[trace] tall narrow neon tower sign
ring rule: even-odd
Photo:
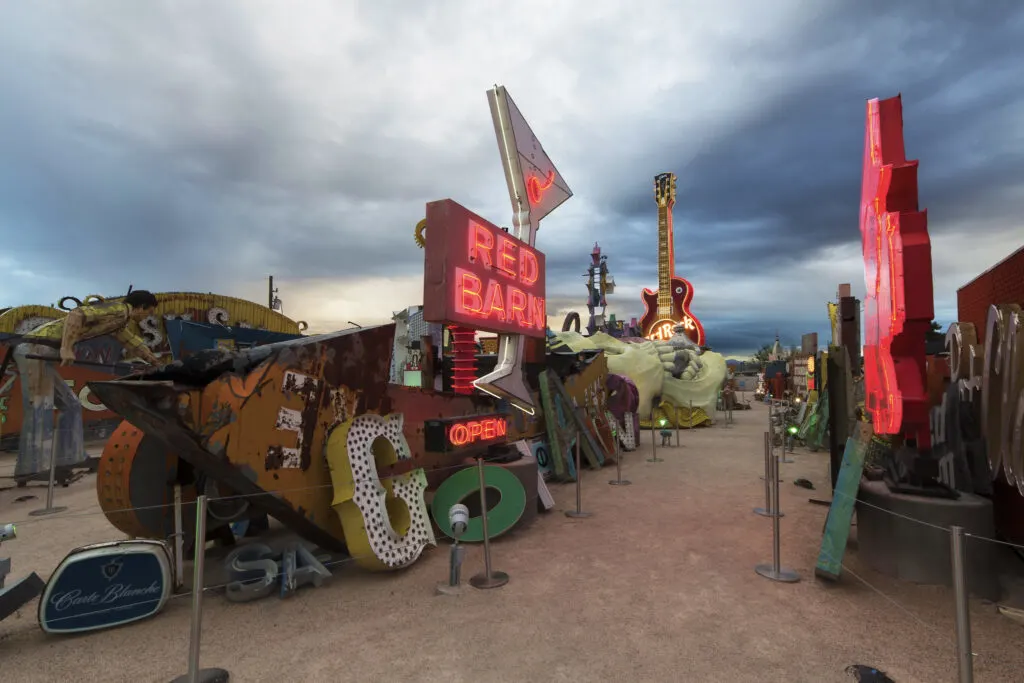
[[[515,237],[534,248],[540,221],[573,195],[571,191],[503,86],[496,85],[487,94],[513,211],[512,230]],[[478,389],[495,397],[508,400],[511,404],[529,414],[535,413],[532,397],[525,383],[522,367],[524,345],[522,334],[500,334],[497,363],[493,372],[473,382]]]
[[[918,206],[918,161],[908,161],[905,156],[901,97],[884,99],[867,101],[860,223],[866,288],[865,311],[866,333],[864,348],[865,403],[876,433],[888,435],[902,434],[907,440],[913,439],[919,448],[931,447],[925,364],[925,337],[934,314],[931,248],[927,227],[927,213]]]

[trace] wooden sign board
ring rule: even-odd
[[[593,469],[598,469],[603,465],[605,453],[597,441],[597,434],[587,423],[587,415],[585,409],[574,404],[565,387],[558,377],[549,373],[548,378],[555,395],[560,396],[565,405],[569,406],[575,425],[575,429],[584,436],[581,446],[583,454]]]
[[[873,433],[871,425],[864,422],[858,422],[851,437],[847,441],[842,463],[833,493],[833,498],[827,518],[819,555],[815,569],[815,576],[835,581],[839,578],[853,514],[863,470],[865,455]]]
[[[572,375],[567,378],[564,384],[566,392],[572,400],[574,405],[584,407],[592,419],[603,415],[607,407],[607,386],[608,366],[606,354],[602,352],[590,361],[581,372]]]

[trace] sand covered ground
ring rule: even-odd
[[[645,432],[643,449],[625,455],[626,488],[608,486],[615,468],[585,472],[583,501],[593,518],[573,521],[561,513],[575,504],[573,486],[553,485],[557,509],[493,545],[494,567],[512,575],[509,585],[489,592],[466,588],[460,597],[436,596],[433,587],[446,577],[447,547],[431,550],[410,569],[394,574],[371,574],[344,563],[325,587],[305,588],[287,601],[272,597],[251,604],[231,604],[218,591],[205,594],[202,664],[228,668],[234,681],[414,681],[456,683],[547,681],[642,683],[782,681],[816,683],[853,680],[843,669],[856,662],[881,667],[898,683],[956,680],[952,592],[946,587],[918,586],[882,577],[861,565],[852,542],[841,582],[830,586],[812,577],[827,508],[807,503],[809,497],[827,498],[827,454],[796,450],[793,464],[782,465],[782,562],[803,575],[800,584],[775,584],[754,574],[754,565],[771,560],[771,522],[750,512],[763,501],[762,437],[768,410],[757,404],[752,411],[734,413],[737,424],[683,432],[681,448],[658,449],[665,462],[650,463],[650,434]],[[186,671],[190,599],[173,598],[162,613],[146,621],[111,630],[70,637],[45,636],[37,626],[34,604],[0,623],[0,670],[4,682],[165,682]],[[67,551],[76,546],[120,538],[98,510],[92,475],[57,493],[57,504],[71,508],[60,515],[35,519],[27,514],[45,503],[45,487],[0,490],[0,523],[18,522],[19,538],[0,547],[0,555],[13,557],[13,579],[34,570],[46,578]],[[999,614],[995,604],[971,600],[976,679],[979,683],[1024,680],[1024,627]],[[480,548],[469,547],[463,580],[483,569]],[[792,486],[796,477],[810,478],[817,491]],[[215,584],[219,562],[211,558],[207,585]],[[14,468],[11,456],[0,457],[0,476]]]

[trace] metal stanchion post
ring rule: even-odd
[[[782,512],[777,510],[773,510],[773,506],[771,493],[772,475],[770,443],[770,436],[769,432],[764,432],[764,448],[765,474],[763,478],[765,482],[765,506],[762,508],[754,508],[754,513],[763,516],[772,516],[776,515],[779,517],[785,516]]]
[[[969,598],[965,570],[966,557],[963,528],[959,526],[951,526],[951,551],[952,573],[955,603],[955,618],[959,683],[973,683],[973,659],[971,639],[969,604]]]
[[[621,486],[629,485],[633,482],[629,480],[623,480],[621,477],[621,466],[622,454],[617,429],[613,429],[613,438],[615,445],[616,475],[616,479],[608,482],[610,485]]]
[[[653,406],[650,415],[650,420],[652,439],[652,457],[646,460],[649,462],[660,462],[664,460],[657,457],[656,432],[657,430],[655,426],[654,419]]]
[[[65,506],[53,507],[55,480],[55,475],[58,449],[58,445],[60,430],[55,429],[53,434],[51,450],[47,492],[45,508],[28,512],[30,516],[41,516],[63,512],[69,509]]]
[[[175,484],[173,489],[174,493],[174,543],[175,565],[175,578],[174,582],[176,590],[182,589],[184,582],[184,548],[183,515],[182,507],[181,488],[180,484]]]
[[[509,582],[509,575],[504,572],[493,570],[491,560],[488,518],[488,507],[486,499],[486,487],[483,457],[478,457],[477,462],[479,478],[480,497],[485,573],[474,575],[469,582],[473,587],[480,589],[490,589],[503,586]]]
[[[202,608],[204,588],[204,573],[206,537],[207,495],[198,495],[196,502],[196,526],[195,530],[191,622],[188,673],[174,679],[171,683],[223,683],[229,680],[229,674],[226,670],[218,668],[199,669],[202,623]]]
[[[575,450],[576,486],[576,509],[564,512],[567,517],[576,518],[584,518],[592,516],[592,513],[583,511],[581,505],[581,482],[582,478],[581,461],[581,441],[583,437],[583,433],[578,433],[577,436]]]
[[[675,421],[675,427],[676,447],[680,447],[680,421],[679,410],[680,409],[676,408]]]
[[[775,456],[770,459],[771,465],[771,473],[773,481],[772,509],[773,539],[773,558],[771,564],[759,564],[754,568],[757,574],[774,581],[790,583],[798,582],[801,578],[795,571],[781,566],[780,551],[780,524],[779,520],[781,515],[779,500],[778,461]]]
[[[782,437],[782,443],[780,461],[784,464],[792,464],[794,461],[786,456],[787,450],[792,453],[795,441],[794,436],[789,433],[789,427],[786,423],[785,417],[789,412],[792,406],[791,401],[783,413],[781,421]],[[787,438],[790,442],[787,448]]]

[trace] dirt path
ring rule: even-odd
[[[827,498],[827,454],[796,450],[794,464],[782,465],[782,559],[804,577],[798,584],[776,584],[756,576],[753,567],[771,559],[771,522],[750,512],[763,501],[761,436],[767,421],[766,408],[736,413],[736,425],[682,432],[682,448],[658,449],[665,462],[650,463],[650,434],[645,432],[643,449],[626,455],[624,474],[633,486],[608,487],[615,469],[585,473],[583,501],[595,517],[572,521],[561,513],[575,503],[572,486],[553,486],[559,509],[494,545],[494,566],[512,575],[509,585],[491,592],[466,589],[462,597],[435,597],[433,587],[446,576],[447,551],[435,549],[406,572],[378,576],[344,565],[322,589],[307,588],[286,602],[273,597],[248,605],[229,604],[220,594],[208,594],[204,615],[203,664],[228,668],[234,681],[416,681],[454,683],[549,681],[640,683],[779,681],[817,683],[854,680],[842,671],[853,662],[879,666],[899,683],[955,681],[952,595],[948,588],[916,586],[887,579],[861,566],[852,547],[845,564],[874,588],[848,574],[835,586],[812,578],[826,508],[807,503],[809,497]],[[189,599],[176,598],[156,618],[119,629],[76,637],[45,637],[37,627],[33,608],[0,623],[0,663],[5,681],[167,681],[186,670]],[[70,547],[118,537],[98,511],[91,477],[58,492],[58,503],[72,508],[56,518],[19,524],[20,539],[0,549],[14,558],[14,577],[34,569],[45,577]],[[997,614],[995,606],[972,600],[976,682],[1024,680],[1023,627]],[[0,522],[22,520],[44,500],[45,490],[32,488],[39,500],[12,503],[25,489],[0,492]],[[463,579],[483,569],[479,548],[469,548]],[[803,476],[815,483],[816,492],[792,486],[792,479]]]

